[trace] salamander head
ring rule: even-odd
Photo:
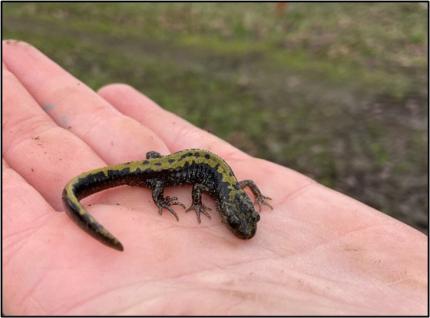
[[[259,214],[255,211],[254,206],[247,194],[242,190],[238,190],[234,198],[233,202],[225,202],[220,204],[221,214],[224,222],[236,236],[242,239],[249,239],[253,237],[256,231],[257,223],[260,219]]]

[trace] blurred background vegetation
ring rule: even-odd
[[[39,48],[66,69],[94,89],[111,82],[124,82],[134,86],[164,107],[184,117],[196,125],[214,133],[247,152],[292,168],[428,233],[428,168],[427,15],[428,5],[424,3],[290,3],[283,5],[272,3],[86,3],[3,3],[3,27],[5,37],[27,41]]]

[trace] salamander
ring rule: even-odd
[[[238,181],[229,165],[220,157],[206,150],[194,149],[188,149],[164,156],[154,151],[147,152],[145,160],[128,162],[96,169],[80,174],[67,183],[62,193],[62,197],[66,212],[78,225],[95,238],[108,246],[123,252],[123,245],[91,215],[86,210],[79,201],[83,198],[102,190],[121,185],[137,186],[149,188],[152,192],[152,198],[161,215],[164,208],[171,213],[178,221],[179,219],[172,206],[176,205],[186,208],[176,197],[163,196],[164,187],[185,184],[192,184],[192,203],[186,211],[194,210],[200,224],[202,214],[210,218],[209,209],[202,202],[202,192],[207,193],[215,199],[217,209],[221,215],[221,219],[238,238],[249,239],[254,236],[260,217],[253,205],[257,204],[260,212],[262,204],[271,207],[267,200],[272,199],[263,195],[253,180]],[[245,191],[246,186],[250,189],[255,198],[254,204]]]

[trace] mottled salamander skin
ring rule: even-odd
[[[249,239],[254,236],[260,217],[249,197],[243,189],[249,186],[255,197],[255,202],[261,209],[261,203],[271,207],[266,201],[270,199],[262,194],[253,181],[247,180],[238,182],[232,170],[222,158],[206,150],[190,149],[164,156],[152,151],[147,153],[146,160],[129,162],[88,171],[74,178],[65,186],[62,196],[66,212],[75,222],[96,239],[113,248],[122,251],[124,246],[118,240],[89,214],[81,204],[79,200],[92,194],[115,186],[124,185],[147,187],[152,190],[152,197],[161,214],[162,210],[166,209],[178,219],[177,215],[171,206],[176,205],[185,206],[174,197],[163,196],[164,187],[185,184],[192,184],[192,204],[187,210],[195,210],[200,224],[200,213],[210,217],[207,211],[211,209],[204,206],[201,201],[202,191],[210,194],[216,201],[222,220],[236,236],[242,239]]]

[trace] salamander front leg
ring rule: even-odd
[[[150,151],[146,153],[146,159],[160,158],[162,157],[161,154],[155,151]]]
[[[210,219],[211,217],[209,213],[206,211],[210,211],[211,209],[203,205],[202,200],[202,192],[208,192],[209,190],[207,187],[201,184],[194,184],[192,190],[192,203],[190,207],[185,211],[187,212],[193,209],[196,213],[198,222],[201,223],[201,221],[200,214],[204,214],[206,216]]]
[[[152,192],[152,196],[155,203],[159,209],[159,214],[161,215],[163,209],[167,209],[170,213],[174,215],[178,222],[180,220],[179,219],[176,213],[171,206],[175,205],[179,205],[183,207],[185,210],[185,205],[177,201],[177,197],[170,197],[168,196],[164,197],[164,185],[162,181],[155,181],[151,183]]]
[[[271,198],[263,195],[255,183],[251,180],[242,180],[244,181],[239,181],[239,185],[241,189],[244,189],[245,187],[249,187],[255,197],[255,201],[254,204],[258,205],[259,209],[260,212],[261,210],[261,206],[262,204],[267,206],[273,209],[273,207],[267,202],[265,201],[270,200],[271,200]]]

